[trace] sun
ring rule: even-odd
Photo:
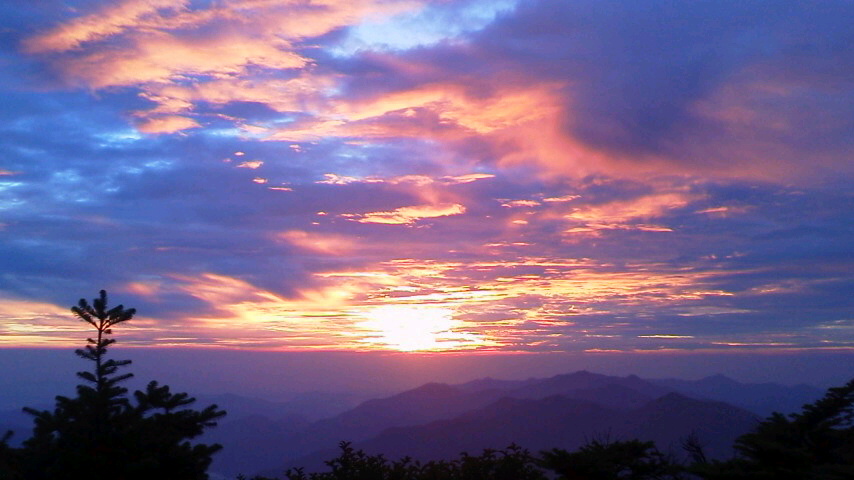
[[[368,336],[364,341],[392,348],[401,351],[436,351],[454,349],[478,344],[478,337],[474,334],[455,332],[452,329],[459,327],[462,322],[455,320],[451,309],[438,307],[407,305],[388,305],[374,308],[364,314],[367,319],[359,325],[375,333]]]

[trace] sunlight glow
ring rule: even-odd
[[[405,305],[388,305],[375,308],[365,314],[368,318],[360,326],[377,332],[376,336],[366,338],[364,341],[388,346],[401,351],[431,351],[455,349],[460,347],[477,345],[477,336],[452,331],[463,323],[453,319],[453,311],[445,308]]]

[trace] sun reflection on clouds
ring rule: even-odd
[[[360,223],[393,224],[410,225],[422,219],[450,216],[463,214],[466,210],[463,205],[455,204],[440,204],[436,205],[421,205],[401,207],[391,211],[371,212],[363,214],[342,214],[343,217],[348,217]]]
[[[612,267],[587,259],[563,260],[525,256],[513,262],[444,262],[401,259],[376,264],[372,269],[320,272],[291,298],[276,294],[236,278],[211,274],[195,277],[175,276],[179,289],[209,304],[209,314],[192,316],[184,327],[187,337],[218,339],[213,344],[247,347],[300,349],[429,351],[563,349],[569,345],[584,344],[606,335],[616,336],[632,322],[613,322],[614,315],[637,314],[640,309],[689,307],[696,301],[729,293],[702,285],[715,274],[708,272],[670,271],[663,265],[634,266],[632,271],[614,272]],[[151,295],[154,286],[149,285],[144,292]]]
[[[451,309],[419,305],[388,305],[370,308],[360,313],[367,319],[359,323],[360,327],[376,333],[367,333],[362,341],[370,344],[381,345],[402,351],[431,351],[480,347],[484,343],[478,335],[456,331],[463,323],[453,318],[454,313]]]

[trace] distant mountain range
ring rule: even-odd
[[[594,438],[654,440],[660,449],[681,455],[680,442],[693,433],[703,444],[707,455],[714,458],[730,457],[733,439],[753,428],[758,420],[773,411],[792,412],[821,397],[824,391],[803,385],[791,387],[774,384],[744,384],[719,375],[692,381],[673,379],[647,380],[633,375],[621,377],[581,371],[569,374],[523,380],[480,379],[457,385],[431,383],[387,397],[355,403],[357,397],[339,394],[314,394],[283,404],[233,395],[199,396],[197,406],[216,403],[230,413],[218,427],[205,434],[201,441],[221,443],[225,448],[215,455],[210,477],[233,479],[238,473],[280,476],[287,467],[303,466],[309,471],[323,469],[323,461],[337,456],[339,441],[348,441],[370,453],[381,453],[391,458],[407,456],[423,460],[452,458],[464,451],[475,454],[486,448],[505,448],[513,442],[534,452],[552,448],[574,449]],[[30,419],[18,412],[0,412],[0,429],[14,428],[18,442],[27,437]]]
[[[281,475],[287,467],[303,466],[309,471],[323,469],[323,462],[337,455],[336,445],[343,439],[370,453],[381,453],[391,458],[406,456],[424,460],[456,457],[462,451],[478,453],[485,448],[504,448],[513,442],[533,451],[551,448],[574,449],[595,438],[654,440],[661,449],[681,454],[681,441],[693,434],[701,441],[709,458],[731,457],[734,439],[753,428],[767,409],[795,411],[803,404],[821,397],[822,390],[808,387],[788,387],[772,384],[743,384],[721,376],[694,381],[664,380],[645,380],[636,376],[618,377],[580,371],[547,378],[515,381],[485,378],[458,385],[432,383],[385,398],[369,400],[354,408],[284,435],[281,439],[282,462],[276,467],[262,470],[264,475]],[[741,406],[760,406],[755,413]],[[717,384],[727,386],[717,391],[713,386]]]
[[[824,394],[823,390],[806,385],[785,386],[773,383],[751,384],[740,383],[723,375],[715,375],[693,381],[674,379],[668,379],[650,380],[655,384],[693,397],[717,400],[727,402],[747,409],[764,417],[776,411],[788,413],[798,411],[804,404],[813,402]]]

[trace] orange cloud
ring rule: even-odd
[[[239,168],[257,169],[259,168],[265,163],[262,161],[254,160],[256,161],[248,161],[242,162],[235,167]]]
[[[471,174],[460,175],[456,176],[444,177],[443,180],[450,184],[460,184],[469,183],[480,180],[493,178],[496,176],[492,174],[475,173]]]
[[[580,197],[580,195],[564,195],[566,196],[544,198],[542,201],[550,203],[560,203],[572,201]]]
[[[45,303],[34,302],[7,297],[0,299],[0,318],[4,318],[0,325],[0,346],[11,347],[41,347],[79,345],[91,332],[91,327],[73,316],[67,308]],[[132,325],[123,328],[122,343],[127,344],[138,344],[148,342],[160,330],[155,322],[144,317],[134,318]]]
[[[221,105],[239,101],[261,103],[279,112],[306,111],[322,110],[324,101],[322,93],[335,86],[335,79],[331,76],[317,75],[303,69],[297,77],[285,80],[273,78],[246,78],[236,75],[212,79],[187,85],[177,85],[172,83],[147,85],[141,96],[158,104],[149,113],[177,113],[190,110],[199,102]]]
[[[124,289],[153,299],[166,291],[180,291],[206,303],[208,312],[182,315],[182,321],[163,326],[142,317],[122,340],[131,344],[200,344],[209,346],[341,350],[511,350],[534,348],[548,349],[555,336],[597,339],[619,337],[633,325],[631,318],[664,308],[683,316],[746,313],[702,302],[732,294],[712,286],[718,276],[733,272],[696,271],[660,264],[637,264],[620,269],[588,259],[558,259],[511,255],[494,261],[446,262],[412,259],[385,261],[345,270],[313,273],[291,297],[284,297],[237,277],[207,273],[196,276],[172,275],[167,288],[159,283],[129,284]],[[10,301],[0,303],[0,315],[5,319],[0,328],[0,344],[34,345],[78,343],[86,327],[71,320],[63,307]],[[283,240],[320,251],[338,251],[337,238],[291,230],[280,235]],[[417,336],[409,339],[402,333],[408,321]],[[579,317],[603,319],[578,326]],[[663,334],[661,330],[648,332],[647,339]],[[706,336],[695,340],[708,343]]]
[[[596,237],[601,236],[603,232],[611,230],[631,230],[651,232],[673,232],[671,228],[664,226],[646,223],[645,222],[665,215],[668,211],[686,206],[702,197],[696,195],[675,192],[648,195],[628,200],[613,201],[603,204],[578,207],[563,216],[567,220],[574,224],[563,232],[575,236],[583,236]]]
[[[199,101],[222,104],[234,101],[260,101],[280,111],[304,110],[310,99],[321,99],[329,83],[304,72],[308,79],[274,80],[253,83],[240,78],[249,68],[273,70],[299,69],[308,65],[308,60],[294,50],[292,42],[324,34],[341,27],[354,24],[364,19],[385,16],[421,7],[422,2],[407,0],[318,0],[309,4],[294,0],[278,1],[232,0],[217,3],[207,8],[195,5],[185,0],[127,0],[117,4],[110,4],[92,13],[75,18],[25,40],[22,46],[27,53],[51,54],[50,59],[68,80],[96,89],[114,86],[139,86],[143,96],[159,104],[149,112],[137,112],[141,115],[186,113]]]
[[[577,208],[564,217],[570,220],[583,223],[600,224],[623,224],[634,221],[660,217],[670,210],[684,207],[690,203],[702,197],[694,195],[681,193],[661,193],[643,196],[636,199],[615,201],[599,205],[591,205]]]
[[[201,75],[224,76],[239,74],[251,63],[279,69],[298,68],[304,66],[308,60],[288,50],[289,45],[281,39],[255,38],[233,32],[220,33],[199,39],[179,37],[165,32],[145,32],[133,35],[130,46],[122,50],[100,50],[63,61],[61,66],[68,76],[95,88],[136,85],[151,83],[166,83],[186,75]]]
[[[291,230],[277,235],[277,237],[290,243],[300,248],[328,255],[341,255],[350,253],[358,247],[357,243],[352,238],[342,235],[317,233],[298,230]]]
[[[145,17],[168,11],[176,12],[184,8],[189,4],[189,0],[127,0],[118,4],[108,5],[99,12],[79,17],[46,32],[27,39],[24,43],[26,51],[32,53],[61,52],[77,48],[83,43],[118,34],[141,23]]]
[[[410,225],[421,219],[457,215],[465,213],[466,210],[464,206],[459,204],[440,204],[436,205],[423,205],[403,207],[390,211],[371,212],[364,214],[345,214],[346,217],[352,218],[361,223],[396,224]]]
[[[353,99],[333,95],[338,78],[318,76],[304,69],[309,62],[290,46],[294,40],[319,35],[366,18],[392,14],[421,7],[422,2],[365,0],[343,2],[327,0],[308,8],[299,2],[249,1],[230,1],[208,9],[193,9],[185,4],[126,2],[71,22],[29,39],[30,52],[59,51],[81,48],[80,52],[58,59],[66,75],[95,88],[138,84],[143,90],[142,96],[158,104],[148,112],[138,112],[138,116],[171,115],[191,111],[198,102],[225,104],[235,101],[260,102],[278,111],[303,111],[313,116],[277,129],[256,125],[237,125],[256,138],[292,142],[315,141],[330,137],[379,139],[406,136],[418,136],[453,143],[479,137],[495,147],[495,161],[502,165],[537,164],[548,170],[578,176],[595,172],[610,159],[570,139],[564,132],[567,115],[562,83],[537,83],[516,73],[488,79],[477,95],[472,94],[470,78],[424,84],[412,88]],[[262,78],[251,81],[243,77],[250,66],[274,70],[303,69],[299,75],[290,79]],[[431,67],[386,56],[382,59],[395,69],[423,74]],[[161,127],[154,121],[140,124],[150,132],[181,131],[177,124]],[[123,41],[107,48],[96,41],[113,36]]]
[[[510,208],[525,207],[535,207],[541,205],[541,203],[537,201],[531,200],[513,200],[502,203],[502,207]]]
[[[405,137],[427,138],[453,149],[454,145],[477,139],[492,146],[490,159],[502,166],[539,165],[544,171],[544,175],[556,173],[578,177],[600,172],[615,161],[612,157],[576,141],[565,132],[568,114],[563,91],[565,85],[558,83],[540,83],[530,78],[523,78],[514,77],[473,80],[483,85],[474,95],[470,79],[463,78],[355,99],[338,97],[328,105],[317,105],[313,119],[295,123],[271,132],[263,138],[282,141],[316,141],[327,137],[358,138],[374,140]],[[632,175],[644,169],[631,162],[618,167],[617,176]],[[443,153],[439,149],[434,156],[439,160]]]
[[[204,274],[197,277],[175,276],[181,282],[179,289],[206,302],[217,311],[211,314],[190,316],[186,331],[190,335],[212,339],[206,342],[215,346],[285,348],[295,349],[356,350],[368,348],[361,340],[358,328],[354,328],[357,321],[349,311],[349,305],[363,296],[373,281],[356,276],[346,279],[336,278],[334,283],[298,290],[296,298],[286,298],[255,286],[246,281],[231,277],[213,274]]]
[[[0,329],[0,346],[43,346],[57,344],[78,342],[85,330],[83,324],[78,324],[70,317],[67,308],[61,308],[55,305],[9,298],[4,298],[0,305],[0,315],[3,319]]]

